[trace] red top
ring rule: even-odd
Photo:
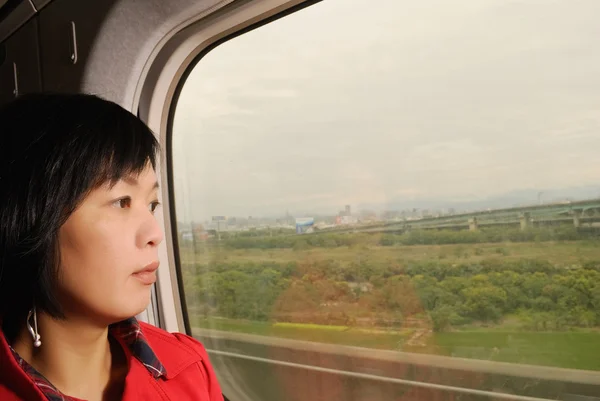
[[[122,401],[187,401],[223,401],[221,390],[206,352],[202,344],[191,337],[178,333],[170,333],[150,325],[131,319],[110,327],[110,333],[121,343],[129,364]],[[0,329],[0,401],[82,401],[62,394],[38,372],[25,361],[11,348]]]

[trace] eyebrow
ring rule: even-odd
[[[124,177],[123,180],[126,183],[133,186],[138,186],[139,184],[138,179],[130,176],[131,177]],[[153,185],[152,190],[157,189],[159,188],[159,184],[157,180]]]

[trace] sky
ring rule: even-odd
[[[346,205],[384,209],[395,202],[412,202],[417,207],[422,200],[456,202],[483,199],[517,191],[596,186],[600,189],[598,154],[600,147],[600,28],[600,0],[423,0],[418,2],[399,0],[326,0],[235,38],[214,49],[194,66],[176,106],[173,130],[173,146],[176,211],[179,221],[203,221],[214,215],[237,216],[276,216],[307,213],[335,214]]]

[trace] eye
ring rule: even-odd
[[[112,204],[122,209],[131,207],[131,198],[129,197],[125,197],[117,200]]]
[[[154,201],[148,206],[150,206],[150,210],[153,214],[157,208],[160,204],[160,202],[158,201]]]

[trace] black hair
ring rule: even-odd
[[[0,108],[0,317],[5,335],[10,341],[24,323],[29,309],[34,306],[55,318],[64,318],[63,310],[57,299],[55,292],[60,258],[58,240],[59,229],[91,190],[105,184],[115,185],[122,177],[139,174],[149,163],[155,168],[159,145],[151,130],[137,117],[117,104],[92,95],[39,93],[22,96]]]

